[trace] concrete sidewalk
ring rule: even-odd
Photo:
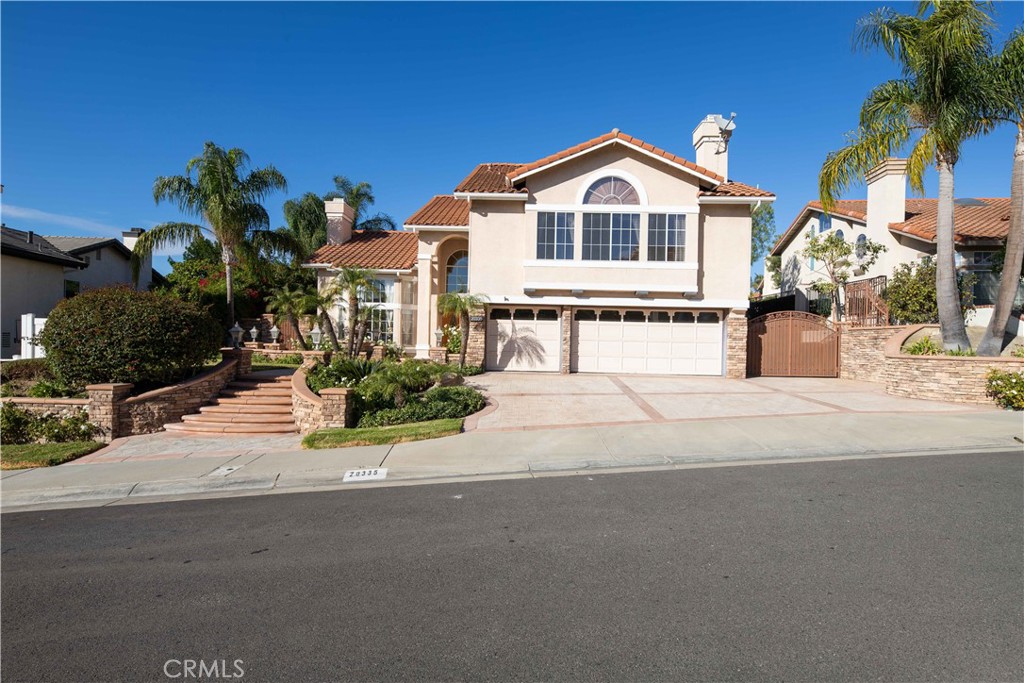
[[[307,451],[291,448],[273,450],[274,442],[254,442],[241,452],[209,451],[188,457],[108,462],[3,472],[0,476],[0,504],[4,511],[89,506],[328,489],[358,488],[481,478],[533,477],[614,470],[666,469],[727,464],[781,462],[794,460],[1022,449],[1023,423],[1019,412],[985,411],[953,414],[829,414],[726,419],[504,432],[475,431],[443,439],[385,446]],[[385,482],[346,484],[341,481],[346,469],[387,467]]]

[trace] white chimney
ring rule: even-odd
[[[354,219],[354,210],[343,199],[337,198],[325,202],[325,210],[327,218],[327,244],[341,244],[351,240],[352,236]]]
[[[137,289],[144,291],[148,290],[152,281],[152,254],[148,254],[143,260],[140,268]],[[140,236],[145,232],[143,228],[131,228],[130,230],[122,232],[122,242],[129,250],[133,250]]]
[[[718,174],[724,178],[728,179],[728,137],[723,132],[717,121],[716,115],[710,114],[704,117],[694,130],[692,136],[693,143],[696,153],[696,164]]]
[[[889,223],[904,222],[906,211],[906,188],[907,178],[906,171],[907,159],[889,158],[866,174],[867,188],[867,224],[868,232],[873,235],[886,235]]]

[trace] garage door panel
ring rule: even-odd
[[[560,324],[556,321],[547,321],[502,319],[498,320],[490,319],[488,323],[488,337],[486,345],[486,367],[492,370],[545,371],[557,372],[559,370],[561,345],[560,338]]]
[[[711,325],[697,324],[696,339],[699,342],[712,342],[716,344],[719,344],[721,340],[721,329],[719,325]]]
[[[648,329],[646,323],[624,323],[622,330],[622,338],[626,341],[635,341],[646,342]]]

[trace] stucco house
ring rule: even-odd
[[[57,303],[84,290],[117,284],[128,284],[132,282],[130,266],[131,249],[144,230],[137,228],[122,233],[122,238],[41,236],[31,231],[16,230],[3,225],[2,230],[2,247],[0,269],[2,300],[0,304],[0,357],[9,358],[20,353],[21,316],[29,313],[44,319]],[[150,258],[142,267],[137,288],[145,290],[155,281],[164,279],[152,267]]]
[[[404,230],[387,233],[352,232],[350,210],[340,199],[327,203],[330,242],[310,260],[324,283],[345,265],[374,269],[378,282],[370,298],[376,305],[373,329],[418,357],[429,357],[441,325],[436,298],[446,292],[467,292],[488,297],[487,309],[474,319],[470,358],[492,370],[570,372],[651,373],[744,376],[752,206],[774,200],[774,194],[728,178],[728,139],[710,115],[693,130],[696,163],[616,130],[529,163],[481,163],[449,193],[433,197],[405,222]],[[343,328],[345,303],[339,302],[334,318]]]
[[[796,295],[797,310],[807,310],[809,301],[818,297],[810,286],[823,277],[814,264],[800,256],[809,235],[835,232],[854,246],[853,280],[892,274],[898,265],[915,261],[935,254],[937,198],[907,198],[906,159],[889,159],[867,175],[867,200],[839,200],[829,214],[825,214],[819,201],[809,201],[773,246],[770,255],[781,257],[781,287],[774,287],[770,276],[766,276],[763,294]],[[964,198],[955,200],[954,216],[956,261],[958,267],[973,272],[977,277],[974,294],[978,312],[971,324],[987,324],[986,307],[992,304],[998,288],[998,279],[991,270],[993,254],[1005,243],[1009,228],[1010,198]],[[856,245],[866,239],[882,244],[888,248],[868,270],[858,266]],[[1024,293],[1018,292],[1018,307]]]

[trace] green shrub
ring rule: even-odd
[[[957,356],[972,357],[978,354],[972,349],[962,349],[958,347],[957,349],[951,349],[944,352],[946,356]]]
[[[485,372],[483,367],[472,365],[468,365],[461,367],[456,363],[444,366],[447,371],[463,376],[473,376],[481,374]]]
[[[328,364],[320,364],[316,366],[307,373],[307,384],[311,390],[317,393],[326,388],[343,387],[353,387],[366,377],[376,372],[385,364],[381,361],[373,361],[361,358],[350,359],[346,358],[339,358]]]
[[[399,361],[404,357],[404,351],[402,347],[394,343],[389,343],[383,346],[383,356],[384,360]]]
[[[88,421],[87,413],[83,410],[72,415],[63,417],[49,414],[34,418],[30,428],[30,432],[34,440],[52,443],[59,443],[90,440],[97,431],[97,427]]]
[[[918,262],[900,264],[895,270],[887,285],[884,298],[889,307],[890,319],[897,324],[929,324],[938,322],[938,308],[936,290],[936,265],[932,258],[926,257]],[[978,279],[973,273],[959,273],[957,281],[961,302],[961,310],[965,318],[974,311],[973,296],[973,286]]]
[[[252,364],[271,365],[301,365],[303,361],[302,355],[298,353],[280,355],[272,357],[258,352],[253,354],[251,361]]]
[[[71,395],[74,392],[65,385],[56,381],[40,380],[29,389],[27,393],[29,397],[40,398],[57,398]]]
[[[191,375],[216,353],[226,333],[211,316],[196,305],[171,296],[139,291],[123,286],[91,290],[62,301],[50,314],[40,340],[56,378],[71,387],[79,387],[92,383],[129,382],[145,388],[179,381]]]
[[[364,414],[358,423],[358,427],[379,427],[449,418],[461,418],[476,412],[483,408],[485,401],[482,395],[475,390],[467,387],[435,387],[419,396],[413,398],[400,408],[390,408]]]
[[[460,353],[461,349],[461,331],[459,327],[452,325],[443,327],[444,338],[446,339],[446,347],[449,353],[454,354]]]
[[[384,363],[378,370],[355,385],[356,393],[359,400],[357,406],[362,414],[392,408],[400,408],[405,404],[407,397],[423,392],[435,383],[444,366],[424,360],[409,360],[401,363]]]
[[[4,402],[0,408],[0,444],[24,444],[32,440],[31,431],[33,416],[26,411],[9,402]]]
[[[943,353],[943,347],[930,336],[924,336],[904,349],[906,354],[913,355],[939,355]]]
[[[988,396],[992,397],[996,404],[1006,409],[1019,410],[1024,410],[1024,372],[1005,372],[994,369],[987,374],[986,392]]]
[[[34,359],[23,359],[8,361],[0,363],[0,381],[6,382],[11,381],[28,381],[51,380],[55,377],[46,358],[36,358]]]
[[[1018,345],[1011,350],[1010,355],[1016,358],[1024,358],[1024,345]]]

